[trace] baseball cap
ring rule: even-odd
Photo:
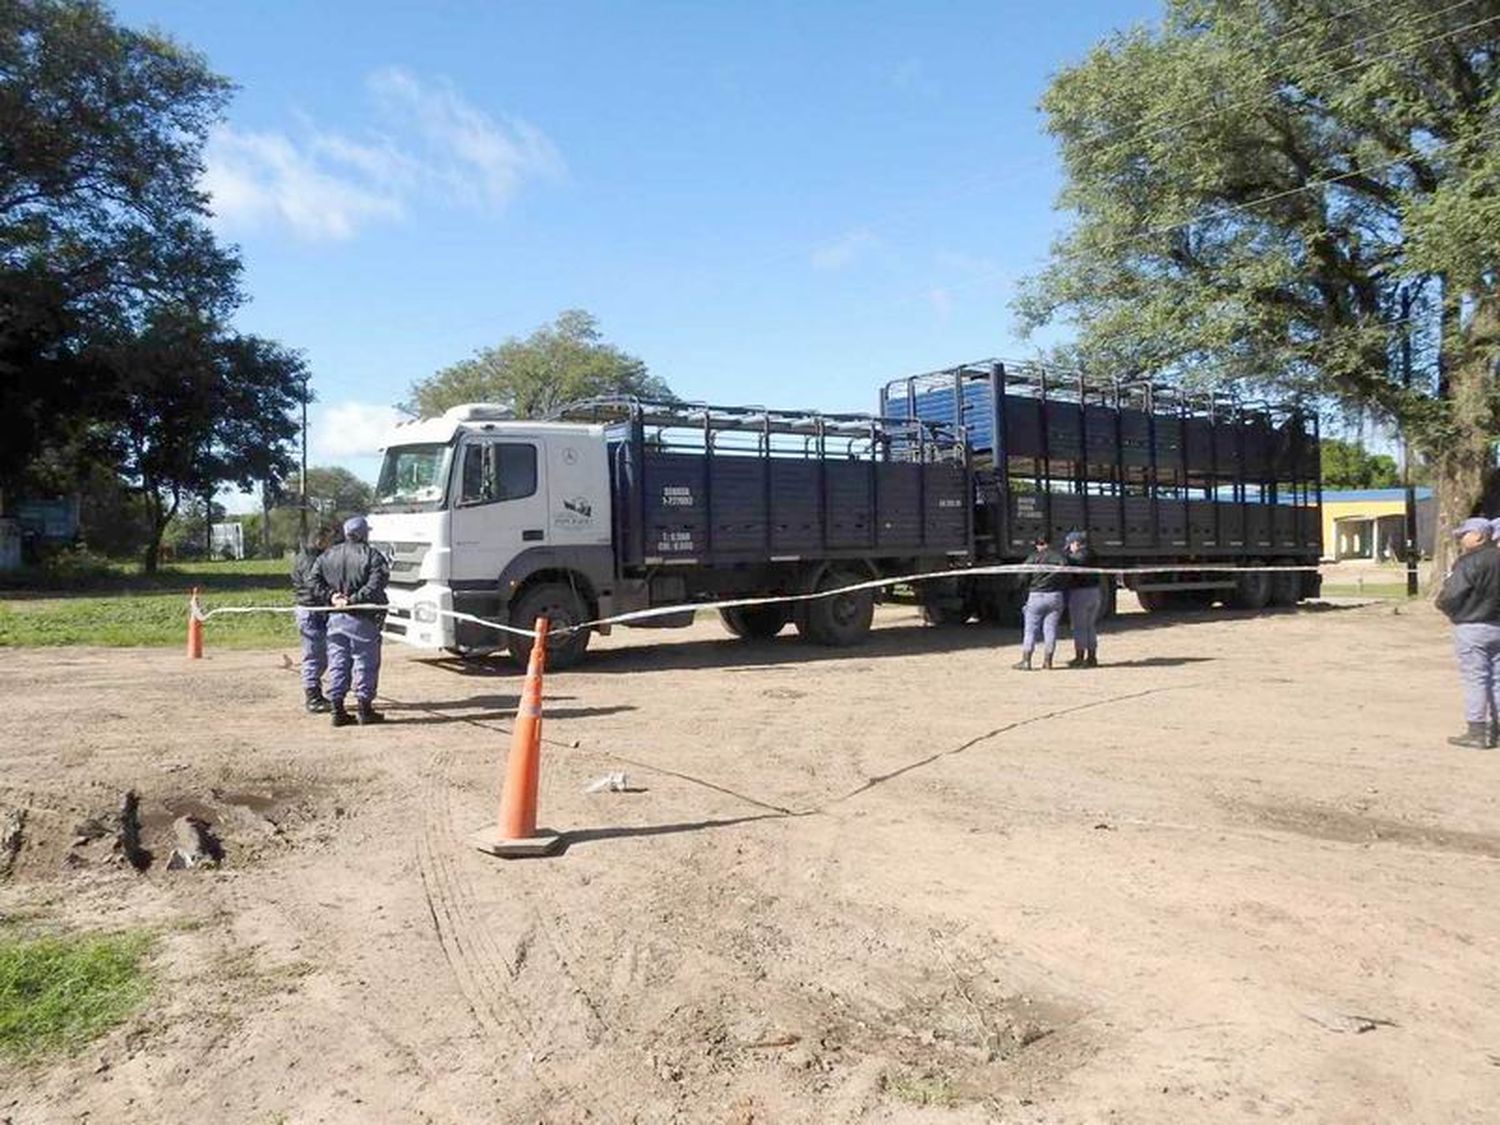
[[[1482,534],[1488,537],[1494,534],[1491,520],[1480,517],[1471,517],[1461,522],[1453,531],[1453,536],[1460,536],[1470,533]]]
[[[368,523],[363,516],[357,515],[344,520],[343,531],[346,537],[362,535],[368,533]]]

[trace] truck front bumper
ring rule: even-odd
[[[382,632],[384,637],[426,650],[444,650],[456,647],[455,621],[449,615],[453,609],[453,597],[451,589],[445,585],[430,582],[416,587],[387,587],[389,609]]]

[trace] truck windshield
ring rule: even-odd
[[[442,506],[446,489],[449,463],[452,447],[446,444],[428,444],[387,448],[376,487],[374,509],[378,511],[411,511],[434,510]]]

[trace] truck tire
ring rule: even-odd
[[[820,598],[803,603],[797,622],[799,631],[813,643],[834,647],[846,647],[862,643],[868,634],[873,620],[874,592],[868,589],[829,597]],[[819,592],[860,583],[862,576],[847,571],[828,570],[816,585]]]
[[[1263,609],[1269,603],[1272,593],[1271,575],[1263,571],[1255,571],[1238,574],[1235,586],[1227,601],[1233,608],[1256,611]],[[1248,565],[1255,566],[1262,565],[1259,560],[1254,560]]]
[[[1136,595],[1142,610],[1152,613],[1164,612],[1175,607],[1171,591],[1163,590],[1137,590]]]
[[[1301,573],[1294,571],[1279,571],[1269,575],[1271,581],[1270,604],[1279,607],[1294,607],[1300,599],[1301,589]]]
[[[560,629],[574,625],[585,620],[586,609],[582,601],[572,588],[564,584],[548,582],[527,589],[511,606],[510,623],[514,628],[531,628],[538,617],[547,617],[551,629]],[[550,670],[570,668],[581,660],[587,647],[592,630],[579,630],[554,639],[548,636],[546,667]],[[533,642],[530,636],[509,635],[508,650],[512,662],[523,668],[527,667]]]
[[[790,620],[790,613],[787,606],[780,604],[738,607],[721,610],[720,615],[725,628],[736,637],[747,640],[765,640],[775,637]]]

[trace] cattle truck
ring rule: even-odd
[[[883,388],[879,413],[864,415],[605,398],[572,404],[551,421],[516,420],[500,407],[473,403],[397,428],[385,449],[371,519],[371,539],[391,560],[387,636],[418,647],[468,655],[505,650],[518,662],[529,656],[530,636],[498,633],[483,620],[528,630],[538,616],[565,627],[650,608],[685,607],[682,612],[638,620],[638,626],[669,627],[691,624],[694,603],[842,590],[863,581],[1020,562],[1038,535],[1086,529],[1103,566],[1157,568],[1123,579],[1148,610],[1225,602],[1252,610],[1316,594],[1316,572],[1228,571],[1247,564],[1299,566],[1317,563],[1320,531],[1316,419],[1295,409],[1191,395],[1153,384],[1066,379],[1032,367],[986,362],[898,380]],[[768,640],[790,625],[809,642],[834,646],[858,645],[869,633],[876,593],[859,589],[826,597],[720,610],[727,631],[745,640]],[[1024,575],[954,575],[911,587],[927,619],[936,624],[1014,620]],[[603,625],[564,633],[548,646],[553,667],[574,664]],[[1101,580],[1112,605],[1115,581]]]

